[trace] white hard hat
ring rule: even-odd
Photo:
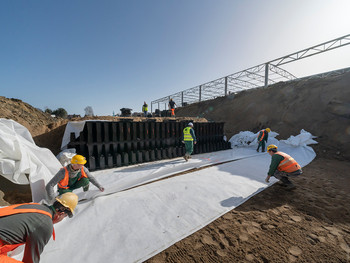
[[[187,124],[189,125],[187,126],[193,126],[193,123],[191,122]]]

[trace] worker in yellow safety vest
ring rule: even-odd
[[[285,187],[289,189],[294,189],[295,187],[293,183],[288,179],[302,174],[302,170],[300,165],[289,155],[283,152],[278,151],[276,145],[271,144],[267,147],[267,151],[271,157],[271,162],[267,177],[264,181],[269,182],[270,177],[273,176],[281,181],[280,185]]]
[[[0,208],[0,262],[3,263],[19,262],[30,263],[38,263],[40,260],[40,255],[53,234],[53,239],[55,239],[53,224],[57,223],[64,219],[67,215],[72,218],[73,212],[78,202],[78,196],[73,193],[66,193],[56,198],[55,202],[51,206],[37,203],[26,203],[13,205],[6,207]],[[22,245],[25,245],[24,253],[22,262],[8,256],[7,253]]]
[[[144,117],[147,117],[148,113],[148,106],[146,102],[145,101],[142,107],[142,112],[144,113]]]
[[[193,129],[193,124],[191,121],[183,131],[183,138],[182,142],[185,144],[185,148],[186,152],[183,158],[187,161],[191,158],[191,155],[193,151],[193,147],[195,143],[196,145],[196,138],[195,133]]]

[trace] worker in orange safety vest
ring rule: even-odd
[[[48,195],[48,200],[49,202],[54,199],[55,195],[54,190],[54,186],[58,185],[58,193],[61,194],[68,192],[72,192],[74,190],[82,187],[84,191],[88,191],[90,180],[102,193],[104,190],[104,186],[103,188],[85,166],[83,165],[87,162],[85,157],[81,155],[76,155],[71,158],[71,163],[58,171],[56,175],[50,180],[46,186],[46,190]]]
[[[56,198],[55,202],[51,206],[37,203],[26,203],[13,205],[6,207],[0,208],[0,262],[3,263],[15,262],[36,263],[40,261],[40,255],[53,234],[53,238],[55,240],[53,224],[57,223],[64,219],[67,215],[72,218],[73,212],[78,202],[78,196],[73,193],[66,193]],[[8,256],[7,253],[24,244],[25,246],[24,254],[22,262]]]
[[[265,144],[267,143],[268,137],[268,133],[271,131],[270,128],[268,128],[261,130],[258,134],[258,147],[256,151],[259,152],[260,147],[262,148],[262,152],[265,152]]]
[[[267,147],[267,151],[271,157],[271,162],[267,177],[264,181],[269,182],[270,177],[273,176],[281,181],[281,185],[289,189],[294,189],[295,187],[293,183],[288,179],[302,174],[302,170],[300,165],[289,155],[283,152],[278,151],[276,145],[271,144]]]

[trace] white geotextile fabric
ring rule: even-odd
[[[57,171],[62,167],[50,150],[36,146],[28,130],[23,126],[12,120],[0,118],[0,174],[12,182],[19,184],[30,184],[32,192],[32,198],[34,202],[38,202],[46,197],[45,186]]]
[[[118,193],[100,197],[88,202],[79,204],[74,218],[65,220],[56,226],[56,242],[50,241],[43,254],[43,261],[57,262],[68,261],[73,258],[78,262],[142,262],[203,227],[237,206],[275,182],[273,177],[270,184],[264,182],[268,169],[271,157],[265,153],[257,154],[254,146],[249,149],[236,148],[230,151],[220,152],[221,157],[232,152],[239,152],[243,150],[245,158],[217,166],[151,183]],[[147,166],[133,167],[134,171],[122,169],[111,170],[107,172],[94,173],[97,179],[105,185],[107,191],[117,186],[119,181],[122,189],[127,180],[128,176],[138,172],[143,173]],[[311,148],[303,146],[297,147],[290,146],[280,143],[280,150],[290,153],[303,167],[314,158],[315,154]],[[165,170],[171,169],[174,173],[174,166],[190,165],[179,159],[168,161],[168,166]],[[189,163],[194,162],[194,167],[198,166],[198,160],[208,158],[211,154],[195,155]],[[150,173],[160,173],[164,166],[160,166],[158,171],[155,166]],[[107,180],[113,181],[115,178],[115,184],[105,184]],[[84,240],[84,246],[80,246],[78,240]],[[246,154],[248,149],[251,153],[250,158]]]
[[[70,141],[70,135],[71,133],[75,133],[75,137],[77,138],[80,136],[80,132],[83,131],[85,124],[86,121],[71,121],[67,123],[63,137],[61,145],[61,150],[66,149],[66,147]]]
[[[64,220],[55,226],[56,234],[56,241],[50,240],[43,252],[41,262],[61,263],[62,261],[71,262],[73,258],[75,262],[142,262],[203,227],[244,202],[251,197],[274,183],[276,179],[272,178],[269,184],[264,182],[269,166],[271,157],[266,153],[256,153],[257,142],[243,143],[249,132],[244,132],[239,136],[234,136],[230,141],[235,145],[232,150],[196,155],[189,162],[185,162],[182,158],[178,158],[114,169],[92,172],[96,178],[105,188],[105,192],[101,192],[91,184],[90,191],[85,193],[80,190],[75,191],[81,199],[87,199],[77,205],[74,218]],[[317,156],[311,147],[304,145],[311,142],[312,135],[303,131],[299,135],[284,141],[278,141],[271,131],[267,145],[272,143],[278,145],[279,149],[291,155],[304,167]],[[194,168],[227,161],[236,160],[228,163],[177,176],[154,182],[152,181]],[[44,164],[53,161],[47,158],[48,154],[40,154],[36,159],[31,157],[32,147],[23,147],[30,160],[41,160]],[[14,257],[20,260],[23,250],[23,246],[14,253]],[[32,177],[37,178],[44,174],[40,174]]]
[[[62,150],[66,149],[68,144],[70,141],[70,134],[73,133],[74,133],[76,138],[78,138],[80,136],[80,132],[83,131],[85,124],[88,120],[86,121],[71,121],[67,123],[63,137],[61,145],[61,150]],[[104,122],[109,121],[111,120],[90,120],[94,122],[99,121]]]
[[[255,143],[241,147],[235,147],[231,150],[196,155],[187,163],[181,158],[150,163],[115,169],[93,172],[94,175],[106,189],[105,193],[101,193],[93,185],[88,193],[77,191],[80,198],[86,198],[91,200],[79,203],[72,219],[66,219],[55,226],[56,232],[56,241],[50,240],[42,255],[42,262],[61,263],[62,261],[71,262],[73,258],[75,262],[142,262],[203,227],[224,214],[233,209],[278,180],[272,178],[269,184],[264,182],[269,166],[271,157],[266,153],[257,153]],[[316,155],[311,147],[288,144],[284,141],[279,142],[271,136],[268,143],[278,144],[280,150],[290,154],[303,166],[311,162]],[[193,168],[235,159],[236,161],[169,178],[159,181],[129,189],[134,186]],[[300,140],[300,136],[293,140]]]

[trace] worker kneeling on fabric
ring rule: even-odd
[[[62,193],[70,192],[81,187],[83,188],[83,191],[88,191],[89,187],[89,181],[93,184],[103,193],[104,189],[92,175],[89,171],[84,165],[87,162],[84,156],[80,155],[76,155],[71,158],[71,163],[58,171],[56,175],[52,178],[46,186],[46,190],[48,195],[49,201],[53,200],[55,196],[54,190],[54,186],[57,185],[59,194],[64,194]]]
[[[45,246],[48,242],[53,234],[53,238],[55,240],[53,224],[57,223],[64,219],[67,216],[72,217],[75,208],[78,202],[78,196],[73,193],[66,193],[56,198],[55,202],[51,206],[37,203],[28,203],[18,204],[2,208],[0,208],[0,263],[14,262],[35,263],[40,262],[40,256]],[[15,249],[19,246],[25,244],[24,256],[21,262],[7,256],[7,253]]]
[[[267,148],[268,153],[272,157],[270,166],[267,177],[264,181],[269,182],[270,177],[273,176],[281,181],[281,186],[285,186],[289,189],[294,189],[295,187],[293,183],[288,178],[299,176],[298,175],[302,174],[301,166],[289,155],[283,152],[278,151],[276,145],[271,144]]]

